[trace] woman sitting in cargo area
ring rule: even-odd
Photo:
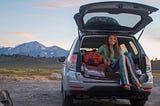
[[[120,71],[121,81],[122,86],[126,89],[129,90],[130,90],[130,82],[133,86],[134,84],[136,88],[140,89],[141,87],[141,85],[135,73],[135,69],[134,64],[132,58],[132,57],[127,54],[123,55],[121,50],[118,44],[118,39],[116,35],[117,34],[111,34],[107,37],[106,42],[107,43],[102,45],[98,48],[97,52],[101,54],[103,56],[105,65],[110,67],[111,67],[114,72],[119,71]]]

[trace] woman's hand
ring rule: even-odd
[[[111,65],[111,61],[108,60],[108,61],[105,59],[103,59],[104,63],[107,67]]]

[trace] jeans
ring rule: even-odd
[[[132,57],[130,54],[125,54],[125,55],[123,54],[122,56],[121,54],[115,63],[111,65],[112,70],[116,71],[115,72],[119,70],[120,70],[121,80],[121,84],[123,85],[128,84],[132,83],[131,84],[135,85],[140,83],[138,78],[135,72],[136,70]]]

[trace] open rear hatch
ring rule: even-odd
[[[112,2],[107,2],[93,3],[81,6],[78,13],[74,15],[75,20],[79,30],[86,33],[89,32],[102,32],[106,33],[111,32],[119,32],[126,33],[126,35],[131,35],[135,34],[142,29],[151,22],[152,22],[152,18],[149,15],[153,12],[157,11],[158,10],[157,8],[146,5],[136,3],[126,2],[120,2],[114,1]]]

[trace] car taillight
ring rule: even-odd
[[[151,72],[151,64],[150,60],[147,56],[145,57],[146,63],[146,72]]]
[[[147,91],[151,91],[152,89],[152,87],[148,88],[143,88],[143,90]]]
[[[67,60],[68,64],[67,65],[68,69],[75,71],[76,71],[76,67],[77,59],[77,55],[72,55],[70,56],[69,56]]]

